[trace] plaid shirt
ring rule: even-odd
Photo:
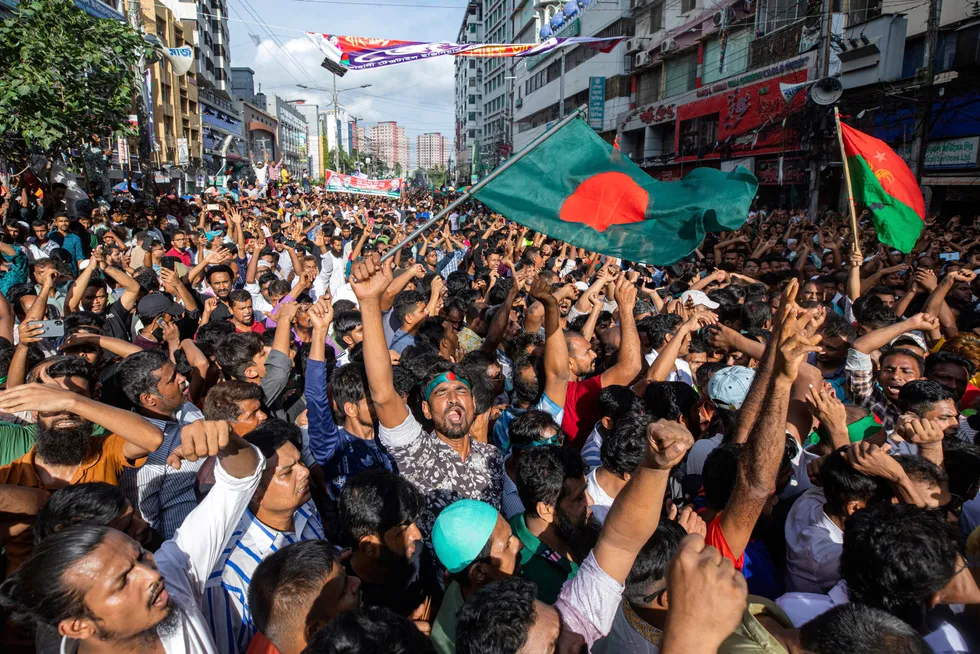
[[[851,348],[848,353],[845,371],[849,396],[854,404],[870,409],[881,422],[887,433],[893,432],[901,413],[900,409],[888,399],[873,378],[873,364],[870,356]]]

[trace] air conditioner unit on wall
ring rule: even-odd
[[[675,39],[669,38],[661,43],[660,48],[660,52],[665,55],[671,53],[677,49],[677,45]]]
[[[651,60],[650,54],[647,52],[640,52],[635,55],[635,60],[634,67],[637,68],[647,65]]]
[[[637,52],[641,49],[641,39],[636,38],[632,39],[626,39],[626,50],[627,54],[631,54]]]
[[[714,13],[712,18],[713,26],[720,27],[726,23],[726,18],[727,10],[722,10]]]

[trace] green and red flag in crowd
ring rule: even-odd
[[[867,206],[880,241],[904,253],[909,253],[919,238],[924,225],[925,211],[923,196],[914,176],[902,158],[882,141],[841,123],[840,130],[852,188],[853,198],[857,204]]]
[[[662,265],[676,262],[693,252],[701,243],[706,233],[737,229],[743,225],[758,187],[757,179],[742,167],[728,173],[708,168],[695,168],[678,182],[664,182],[653,179],[623,154],[604,141],[582,120],[576,119],[559,128],[531,151],[519,154],[520,159],[475,191],[475,197],[494,211],[521,224],[578,247],[631,261]]]

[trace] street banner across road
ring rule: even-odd
[[[325,175],[324,190],[330,192],[348,193],[400,198],[403,180],[399,178],[374,180],[357,177],[326,170]]]
[[[307,32],[307,36],[315,42],[321,51],[332,63],[351,70],[363,70],[420,60],[445,55],[486,58],[521,57],[530,57],[548,53],[558,48],[576,45],[588,45],[602,52],[610,52],[624,37],[594,38],[590,37],[549,38],[537,44],[496,44],[406,41],[326,34]]]

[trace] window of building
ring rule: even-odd
[[[713,148],[717,140],[719,117],[718,112],[683,121],[680,125],[680,131],[679,148],[682,155],[692,155],[702,153]]]
[[[469,69],[474,70],[476,67],[476,61],[475,59],[471,59],[469,62]]]
[[[645,105],[655,103],[660,97],[660,88],[662,76],[662,68],[658,66],[655,70],[648,71],[637,76],[636,81],[637,97],[635,102],[639,105]]]
[[[694,89],[696,85],[697,67],[697,50],[691,52],[672,59],[668,59],[664,64],[664,90],[663,97],[668,98]]]
[[[663,2],[656,2],[651,8],[649,14],[649,30],[651,34],[663,29],[664,7]]]
[[[696,8],[696,0],[681,0],[681,13],[684,14],[688,13],[692,11]]]
[[[760,0],[757,13],[758,29],[763,33],[768,33],[792,24],[804,17],[807,5],[807,0]]]

